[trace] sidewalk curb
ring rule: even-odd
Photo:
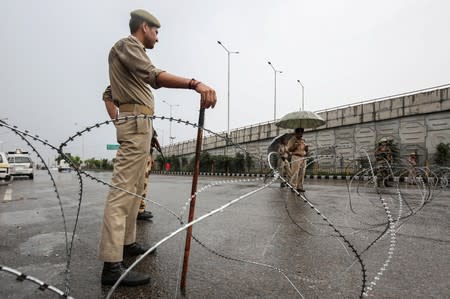
[[[305,175],[305,179],[328,180],[348,180],[352,179],[357,180],[369,181],[371,178],[370,176],[357,176],[351,177],[353,176],[337,175]],[[236,177],[264,177],[266,174],[258,173],[218,173],[200,172],[200,176],[213,176]],[[153,171],[150,173],[159,175],[182,176],[191,176],[194,174],[191,172],[175,172],[157,171]],[[393,179],[389,179],[389,181],[400,182],[404,182],[408,179],[405,177],[394,177]]]

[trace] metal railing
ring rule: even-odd
[[[396,98],[411,95],[413,95],[429,91],[434,91],[450,87],[450,83],[448,84],[440,85],[432,87],[417,90],[393,95],[389,96],[381,97],[363,101],[356,102],[349,104],[342,105],[330,108],[314,111],[316,113],[320,113],[346,108],[357,106],[362,104],[366,104]]]

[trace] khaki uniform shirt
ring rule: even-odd
[[[292,152],[292,155],[300,156],[302,157],[306,156],[306,145],[304,139],[297,139],[294,135],[289,141],[287,146],[289,151]]]
[[[126,38],[121,39],[111,48],[108,59],[112,98],[117,107],[123,104],[138,104],[147,106],[152,111],[154,111],[154,97],[148,85],[156,89],[160,87],[157,84],[157,76],[164,71],[155,67],[150,60],[146,53],[144,46],[135,36],[131,35]]]

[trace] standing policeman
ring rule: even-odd
[[[140,202],[138,198],[124,191],[136,193],[144,176],[146,159],[150,150],[150,142],[153,130],[150,118],[142,118],[123,120],[115,122],[117,137],[120,147],[117,152],[111,184],[118,188],[110,188],[105,207],[99,250],[99,257],[104,263],[102,274],[102,284],[109,285],[114,284],[125,270],[122,262],[124,256],[136,256],[145,252],[149,249],[135,242],[136,232],[136,219]],[[119,108],[119,116],[154,115],[154,99],[149,85],[156,89],[162,87],[192,89],[201,95],[201,108],[213,108],[216,103],[216,95],[215,90],[196,80],[176,76],[155,67],[146,54],[146,49],[152,49],[158,40],[158,30],[160,23],[153,15],[146,11],[140,9],[131,12],[131,18],[129,24],[131,35],[118,41],[111,49],[108,57],[110,82],[113,101]],[[148,275],[132,271],[122,280],[121,285],[135,286],[148,283],[150,279]]]
[[[291,164],[291,175],[290,184],[299,192],[305,192],[303,185],[306,168],[306,158],[308,150],[308,145],[305,144],[305,141],[302,137],[304,132],[304,128],[296,128],[294,136],[292,136],[287,145],[288,149],[292,154]]]

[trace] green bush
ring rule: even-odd
[[[450,143],[445,144],[443,143],[439,143],[436,147],[436,152],[434,156],[434,160],[436,164],[441,165],[445,165],[449,164],[450,160]]]

